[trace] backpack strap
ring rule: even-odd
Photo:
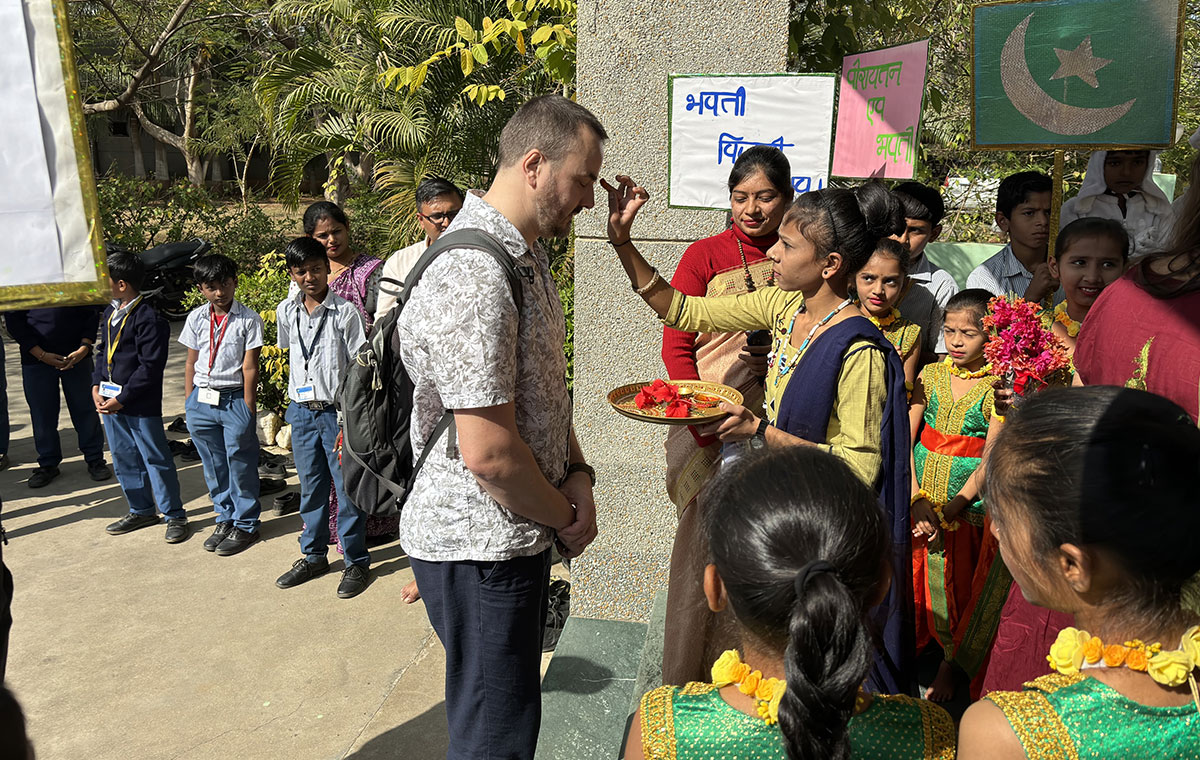
[[[490,254],[503,270],[508,281],[519,318],[523,302],[523,293],[518,268],[506,245],[493,235],[483,230],[475,228],[463,228],[442,235],[430,245],[413,266],[406,278],[400,303],[406,303],[425,271],[440,254],[453,249],[470,249],[484,251]],[[446,410],[427,439],[423,451],[412,469],[410,483],[414,482],[435,444],[446,430],[454,427],[454,415],[452,410]]]
[[[509,283],[515,305],[519,313],[523,303],[523,295],[518,268],[511,254],[503,242],[491,234],[483,230],[474,228],[463,228],[442,235],[430,245],[413,266],[405,280],[404,291],[400,300],[406,302],[428,267],[436,258],[447,250],[458,249],[470,249],[484,251],[490,254],[503,270]]]
[[[364,300],[364,308],[367,313],[373,317],[377,309],[380,284],[383,277],[383,264],[376,267],[368,277]]]

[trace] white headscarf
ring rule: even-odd
[[[1091,155],[1082,186],[1074,201],[1076,210],[1080,216],[1088,216],[1096,198],[1105,194],[1108,189],[1104,179],[1104,165],[1108,151],[1094,151]],[[1137,189],[1143,196],[1147,210],[1152,213],[1169,213],[1171,201],[1153,179],[1154,168],[1159,151],[1149,151],[1146,173]]]

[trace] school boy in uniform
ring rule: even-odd
[[[290,588],[327,573],[329,534],[328,496],[332,479],[338,502],[338,531],[346,563],[336,594],[342,599],[359,595],[369,584],[369,555],[366,548],[366,515],[354,506],[344,491],[337,441],[340,428],[334,400],[343,368],[366,340],[362,318],[355,306],[328,289],[329,262],[323,245],[310,237],[300,237],[289,243],[285,250],[285,263],[300,292],[280,303],[276,310],[279,347],[289,349],[290,370],[288,391],[290,402],[285,417],[292,427],[291,444],[301,488],[300,514],[305,524],[300,540],[303,557],[275,582],[279,588]]]
[[[261,539],[258,529],[260,512],[258,466],[259,448],[255,425],[256,393],[259,375],[258,362],[263,340],[263,322],[259,315],[236,300],[237,266],[230,258],[220,254],[208,254],[194,262],[194,278],[207,303],[190,312],[178,341],[188,349],[185,371],[185,409],[188,429],[203,465],[203,471],[216,514],[216,527],[202,548],[223,557],[239,553]]]
[[[981,288],[997,296],[1019,297],[1037,303],[1049,298],[1056,304],[1065,298],[1047,262],[1052,183],[1051,177],[1041,172],[1025,171],[1008,176],[1001,181],[997,194],[996,223],[1009,238],[1009,243],[996,254],[983,262],[969,274],[966,284],[967,289]]]
[[[922,365],[936,360],[938,355],[946,355],[944,337],[942,333],[943,311],[950,299],[960,291],[953,276],[931,262],[925,254],[926,246],[938,238],[942,229],[941,222],[945,212],[944,201],[936,188],[913,182],[904,182],[893,189],[903,206],[906,223],[904,234],[891,237],[908,247],[910,255],[906,289],[898,305],[903,317],[920,325],[922,329]]]
[[[105,529],[115,536],[159,523],[159,511],[167,520],[166,542],[179,543],[189,538],[190,530],[182,504],[175,463],[167,444],[162,418],[163,375],[167,360],[170,335],[168,324],[152,306],[143,302],[140,291],[144,276],[144,263],[134,253],[116,252],[107,257],[113,301],[105,310],[101,319],[99,359],[94,370],[92,396],[101,418],[113,460],[113,468],[131,511]]]

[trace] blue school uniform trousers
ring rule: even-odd
[[[185,403],[186,423],[193,442],[201,459],[205,480],[213,503],[217,523],[232,522],[235,528],[248,532],[257,530],[260,520],[260,482],[257,471],[259,460],[259,447],[255,426],[255,418],[245,401],[243,387],[220,390],[220,400],[217,407],[198,401],[199,388],[194,388]]]
[[[141,515],[154,515],[160,512],[168,519],[187,519],[182,504],[175,462],[167,444],[162,417],[162,386],[170,336],[168,323],[149,304],[139,303],[128,314],[120,328],[111,326],[112,305],[106,309],[102,318],[93,386],[109,380],[123,386],[117,398],[123,406],[117,413],[101,415],[113,462],[113,469],[129,504],[130,512]]]

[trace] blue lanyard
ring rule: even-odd
[[[307,377],[309,363],[312,353],[315,349],[324,328],[330,312],[329,308],[324,308],[322,316],[319,322],[310,344],[306,346],[302,334],[300,319],[300,311],[296,312],[296,320],[297,342],[299,343],[304,362],[304,369]],[[299,308],[304,308],[302,303]]]

